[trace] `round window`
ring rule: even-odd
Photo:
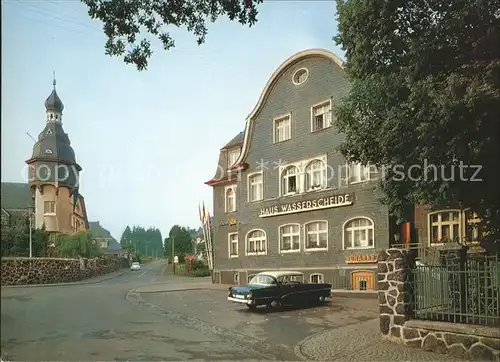
[[[294,72],[292,79],[295,85],[299,85],[303,83],[307,80],[309,73],[307,69],[305,68],[301,68]]]

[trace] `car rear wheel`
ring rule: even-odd
[[[326,301],[326,297],[324,296],[319,296],[318,299],[319,302],[322,303]]]

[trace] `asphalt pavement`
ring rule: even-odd
[[[444,356],[382,342],[378,329],[378,307],[376,299],[334,298],[325,305],[302,309],[287,309],[277,312],[266,310],[250,311],[244,306],[227,302],[227,286],[212,285],[208,278],[191,278],[166,275],[164,261],[143,265],[141,272],[132,272],[128,270],[87,283],[46,287],[1,288],[1,351],[3,360],[101,361],[106,360],[162,361],[209,360],[319,360],[323,361],[344,360],[362,361],[371,360],[408,360],[417,361],[450,359]]]

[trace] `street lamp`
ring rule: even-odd
[[[29,226],[29,258],[32,258],[32,209],[30,208],[28,208]]]

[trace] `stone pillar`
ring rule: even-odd
[[[414,265],[414,256],[405,249],[394,249],[383,250],[378,257],[378,294],[380,314],[380,329],[384,338],[396,341],[401,341],[403,337],[403,325],[412,316],[412,296],[410,275],[410,270]]]

